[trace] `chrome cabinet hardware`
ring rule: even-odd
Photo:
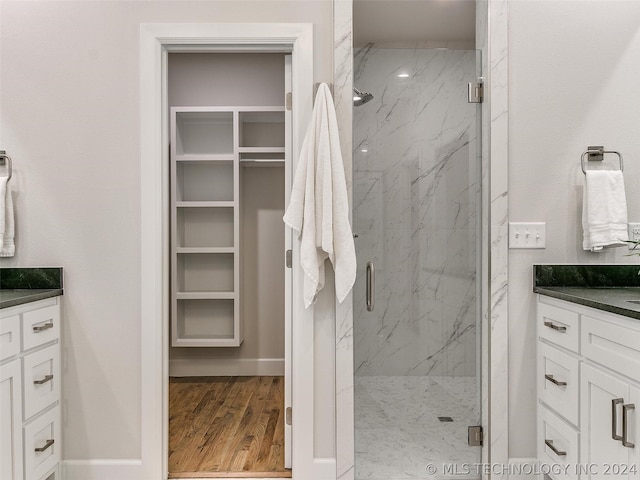
[[[566,456],[568,452],[559,450],[554,445],[552,440],[545,439],[545,444],[558,456]]]
[[[612,406],[612,432],[611,436],[613,440],[622,440],[622,436],[617,435],[617,405],[622,404],[624,402],[623,398],[617,398],[611,400]]]
[[[551,374],[545,374],[545,379],[558,386],[566,386],[568,382],[556,380]]]
[[[43,447],[39,447],[35,448],[35,452],[43,452],[45,451],[53,445],[54,445],[54,439],[50,439],[49,438]]]
[[[545,321],[544,324],[544,326],[560,332],[566,332],[566,329],[568,329],[564,326],[555,325],[555,324],[549,321]]]
[[[369,261],[366,266],[366,307],[369,312],[373,311],[375,306],[375,268],[373,262]]]
[[[33,327],[33,332],[37,333],[45,330],[53,328],[54,325],[53,322],[49,322],[42,325],[36,326]]]
[[[34,380],[33,384],[34,383],[36,385],[41,385],[53,380],[54,377],[51,373],[40,380]]]
[[[628,437],[628,412],[631,410],[635,410],[635,404],[624,404],[622,408],[622,445],[629,448],[634,448],[636,444],[629,442]]]

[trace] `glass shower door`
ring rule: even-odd
[[[358,90],[354,108],[353,197],[353,221],[358,261],[358,274],[354,291],[354,335],[356,432],[356,478],[428,478],[461,475],[477,477],[473,464],[480,461],[480,448],[467,446],[467,426],[480,424],[479,329],[480,152],[479,106],[467,102],[467,83],[477,81],[480,62],[476,50],[416,49],[381,49],[369,46],[356,50],[354,83]]]

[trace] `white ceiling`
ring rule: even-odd
[[[394,43],[455,42],[475,42],[475,0],[354,0],[354,46],[362,46],[369,43],[387,44]]]

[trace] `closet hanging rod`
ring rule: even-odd
[[[619,161],[620,171],[623,171],[623,157],[620,152],[616,151],[605,150],[603,146],[588,146],[587,150],[582,154],[581,159],[581,167],[584,174],[586,175],[586,161],[604,161],[604,154],[617,154]]]
[[[7,165],[8,169],[7,183],[11,178],[12,176],[12,161],[10,157],[6,154],[6,151],[2,150],[0,150],[0,165],[5,164]]]

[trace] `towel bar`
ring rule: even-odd
[[[603,161],[604,155],[607,154],[616,154],[619,159],[620,171],[623,171],[623,158],[621,153],[617,151],[606,151],[603,146],[589,146],[586,151],[582,153],[581,160],[581,167],[584,174],[586,174],[586,163],[585,159],[589,156],[588,161]]]
[[[10,157],[6,154],[6,151],[2,150],[0,150],[0,165],[5,163],[6,162],[8,169],[7,183],[11,178],[12,176],[12,161]]]

